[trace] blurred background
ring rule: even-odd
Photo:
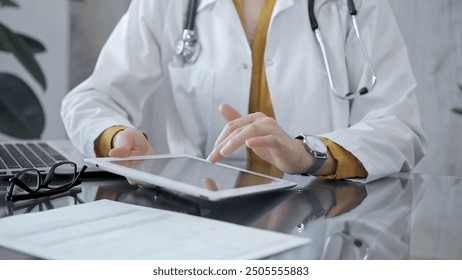
[[[33,42],[43,44],[36,47],[35,57],[43,73],[43,79],[29,72],[21,61],[4,46],[0,45],[0,140],[15,138],[38,137],[44,139],[66,138],[59,114],[60,101],[67,92],[91,74],[102,46],[131,1],[127,0],[1,0],[0,15],[0,28],[6,27],[15,32],[32,37]],[[453,108],[462,107],[462,93],[458,87],[462,82],[462,0],[389,0],[407,45],[411,62],[418,82],[417,95],[423,126],[427,136],[428,148],[426,157],[420,162],[414,171],[430,174],[439,174],[462,177],[462,114],[454,113]],[[22,123],[34,123],[32,129],[25,126],[23,135],[11,135],[11,124]],[[1,92],[12,86],[25,89],[27,96],[8,96]],[[41,106],[43,113],[23,107],[25,100],[34,100],[33,95],[38,99],[30,102],[31,108],[36,102]],[[13,115],[4,106],[26,111],[22,116]],[[15,2],[19,7],[5,5],[9,2]],[[160,150],[164,147],[159,143]]]

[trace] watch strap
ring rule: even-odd
[[[322,166],[324,163],[326,159],[327,158],[319,158],[315,156],[315,158],[312,165],[311,166],[306,172],[308,174],[313,174],[317,172]]]

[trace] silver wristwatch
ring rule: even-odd
[[[312,165],[306,172],[300,175],[309,175],[313,174],[319,170],[327,159],[328,157],[328,151],[326,146],[317,136],[311,135],[300,134],[300,135],[294,138],[301,140],[305,148],[308,152],[314,156],[314,161]]]

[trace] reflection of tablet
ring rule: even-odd
[[[158,156],[144,156],[121,158],[94,158],[84,159],[89,163],[93,164],[102,169],[134,180],[139,182],[143,185],[151,185],[175,192],[189,195],[209,200],[218,200],[232,197],[252,194],[271,191],[293,187],[295,183],[218,163],[214,165],[203,159],[184,155],[160,155]]]

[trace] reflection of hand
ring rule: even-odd
[[[151,146],[142,132],[136,129],[132,128],[127,128],[118,132],[113,138],[113,148],[109,152],[109,156],[114,157],[136,156],[143,155],[150,155],[154,154],[154,150]]]
[[[364,199],[367,195],[366,189],[364,185],[349,185],[345,184],[344,186],[337,186],[334,190],[336,203],[328,211],[326,217],[331,218],[342,214],[348,212],[358,206]]]
[[[307,188],[311,191],[315,193],[318,198],[322,201],[327,198],[330,202],[326,204],[323,202],[326,212],[326,218],[330,218],[335,217],[350,211],[359,205],[367,195],[365,184],[358,183],[341,180],[328,180],[318,179],[311,182]]]
[[[117,200],[120,201],[142,206],[144,206],[173,211],[185,213],[195,215],[200,215],[200,208],[198,204],[189,200],[185,198],[181,198],[175,195],[162,191],[156,189],[148,188],[139,188],[133,191],[126,192],[122,195],[119,196]]]
[[[143,160],[135,160],[131,159],[133,160],[126,160],[114,161],[113,163],[118,165],[131,168],[135,168],[143,163]],[[128,178],[127,179],[128,183],[129,183],[132,185],[141,185],[145,183],[134,179]]]
[[[297,226],[298,229],[306,227],[310,223],[321,217],[331,218],[350,211],[360,204],[367,195],[366,186],[362,184],[350,183],[346,181],[316,179],[305,187],[303,191],[289,198],[258,221],[254,226],[261,228],[284,232],[291,232]]]
[[[214,180],[210,178],[205,178],[202,180],[204,188],[212,191],[218,191],[217,185],[216,184]]]
[[[301,173],[307,170],[312,163],[312,159],[308,154],[301,141],[295,139],[288,135],[277,123],[274,118],[269,117],[262,113],[254,113],[246,116],[242,116],[232,107],[226,104],[222,104],[219,109],[227,124],[216,141],[214,149],[208,157],[208,160],[214,163],[227,156],[243,145],[251,149],[260,157],[264,160],[274,165],[282,171],[288,173]]]

